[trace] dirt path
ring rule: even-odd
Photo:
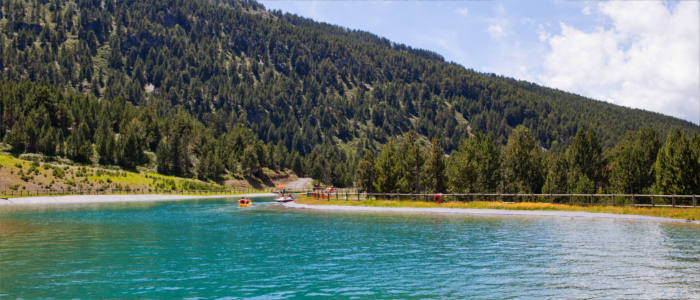
[[[288,183],[284,186],[289,190],[301,190],[308,189],[312,187],[312,178],[300,178],[296,180]]]

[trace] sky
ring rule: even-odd
[[[481,72],[492,73],[529,81],[615,104],[658,112],[700,124],[700,1],[573,1],[559,0],[537,1],[403,1],[371,0],[360,1],[318,0],[296,1],[278,0],[261,0],[266,8],[280,10],[327,23],[370,32],[395,42],[432,51],[442,55],[447,60]]]

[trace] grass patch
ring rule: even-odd
[[[511,203],[488,201],[458,202],[449,202],[439,203],[409,200],[362,200],[358,201],[350,200],[317,200],[310,197],[302,197],[296,202],[311,205],[335,205],[358,206],[381,207],[408,207],[429,208],[433,207],[448,208],[493,209],[518,210],[572,211],[581,211],[599,213],[606,213],[639,215],[689,220],[700,220],[700,208],[645,207],[623,206],[582,206],[559,204],[529,202]]]

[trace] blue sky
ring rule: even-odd
[[[348,28],[364,30],[413,47],[427,49],[443,55],[445,59],[479,71],[499,74],[526,80],[625,106],[645,109],[675,116],[700,124],[700,26],[698,1],[661,2],[651,1],[624,1],[602,2],[572,1],[326,1],[263,1],[267,9],[276,9]]]

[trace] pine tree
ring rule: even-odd
[[[142,162],[144,157],[143,152],[144,145],[143,141],[144,139],[141,130],[141,122],[136,119],[132,119],[127,125],[123,131],[123,132],[116,144],[117,163],[124,168],[129,169],[134,169],[138,164]]]
[[[695,188],[693,192],[693,194],[700,194],[700,134],[698,133],[694,133],[690,141],[690,147],[693,151],[694,156],[697,162],[698,169],[696,170],[694,180],[694,184]]]
[[[197,167],[197,178],[204,180],[210,179],[216,181],[220,180],[221,176],[224,172],[224,167],[222,162],[219,158],[214,149],[213,148],[203,153],[201,158]]]
[[[376,179],[375,171],[374,166],[374,157],[369,151],[359,162],[357,168],[357,183],[359,188],[365,192],[370,193],[375,192],[374,183]]]
[[[247,175],[248,177],[252,177],[260,172],[260,167],[259,162],[258,153],[253,145],[248,145],[244,150],[242,155],[241,166],[243,170]]]
[[[107,119],[102,118],[95,137],[96,143],[96,149],[99,156],[99,163],[107,165],[115,163],[116,154],[115,143],[114,135]]]
[[[624,139],[619,142],[613,151],[612,158],[612,168],[610,176],[610,181],[612,190],[617,193],[624,193],[629,194],[650,192],[649,190],[653,184],[655,179],[653,170],[660,144],[656,131],[652,128],[644,128],[636,132],[627,134]]]
[[[400,178],[398,183],[400,192],[411,193],[420,192],[420,182],[421,170],[425,160],[422,152],[418,144],[416,132],[412,130],[405,135],[404,139],[399,148],[398,155],[400,159],[399,164],[399,170]]]
[[[10,131],[5,137],[5,142],[11,146],[11,151],[16,154],[24,152],[26,148],[26,143],[27,139],[22,119],[19,119],[14,125]]]
[[[70,135],[67,141],[68,145],[68,154],[69,158],[81,163],[90,163],[93,155],[93,151],[92,144],[89,138],[90,134],[87,124],[82,120],[75,131]]]
[[[431,144],[431,147],[428,153],[424,168],[425,172],[425,180],[426,190],[437,193],[441,193],[446,191],[445,162],[444,153],[440,141],[437,137],[433,137]]]
[[[398,188],[399,174],[398,158],[395,144],[393,140],[389,140],[383,147],[378,157],[375,161],[375,172],[376,176],[375,187],[375,191],[382,193],[389,193],[396,192]]]
[[[156,151],[157,161],[157,167],[158,173],[165,174],[172,174],[174,169],[174,161],[172,152],[170,148],[170,143],[168,142],[168,138],[163,138],[159,144]]]
[[[40,152],[49,156],[52,156],[56,154],[56,152],[58,141],[58,137],[55,129],[49,125],[45,125],[42,129],[41,132],[37,147]]]
[[[544,182],[544,157],[540,147],[528,129],[522,125],[515,128],[510,137],[504,151],[504,178],[505,190],[509,192],[530,193],[539,193]]]
[[[501,182],[501,161],[500,150],[494,140],[492,135],[485,135],[478,132],[472,137],[463,141],[457,151],[453,151],[448,160],[447,172],[449,180],[449,188],[450,192],[460,193],[481,192],[495,192],[498,188]]]
[[[567,173],[568,173],[568,162],[563,154],[551,153],[548,157],[548,163],[546,180],[542,190],[543,193],[552,194],[563,194],[569,192]]]
[[[579,188],[586,186],[582,182],[593,182],[594,189],[587,191],[594,192],[602,185],[603,177],[603,166],[605,165],[602,154],[602,150],[595,133],[592,129],[587,130],[579,130],[574,138],[572,145],[567,150],[567,156],[569,163],[569,174],[568,178],[570,182],[570,186],[578,186]],[[585,175],[586,179],[578,178]]]
[[[662,194],[691,194],[696,190],[695,181],[698,172],[700,172],[700,167],[687,138],[679,129],[675,129],[667,138],[666,142],[663,147],[659,150],[656,161],[654,166],[656,179],[655,186],[656,191]]]

